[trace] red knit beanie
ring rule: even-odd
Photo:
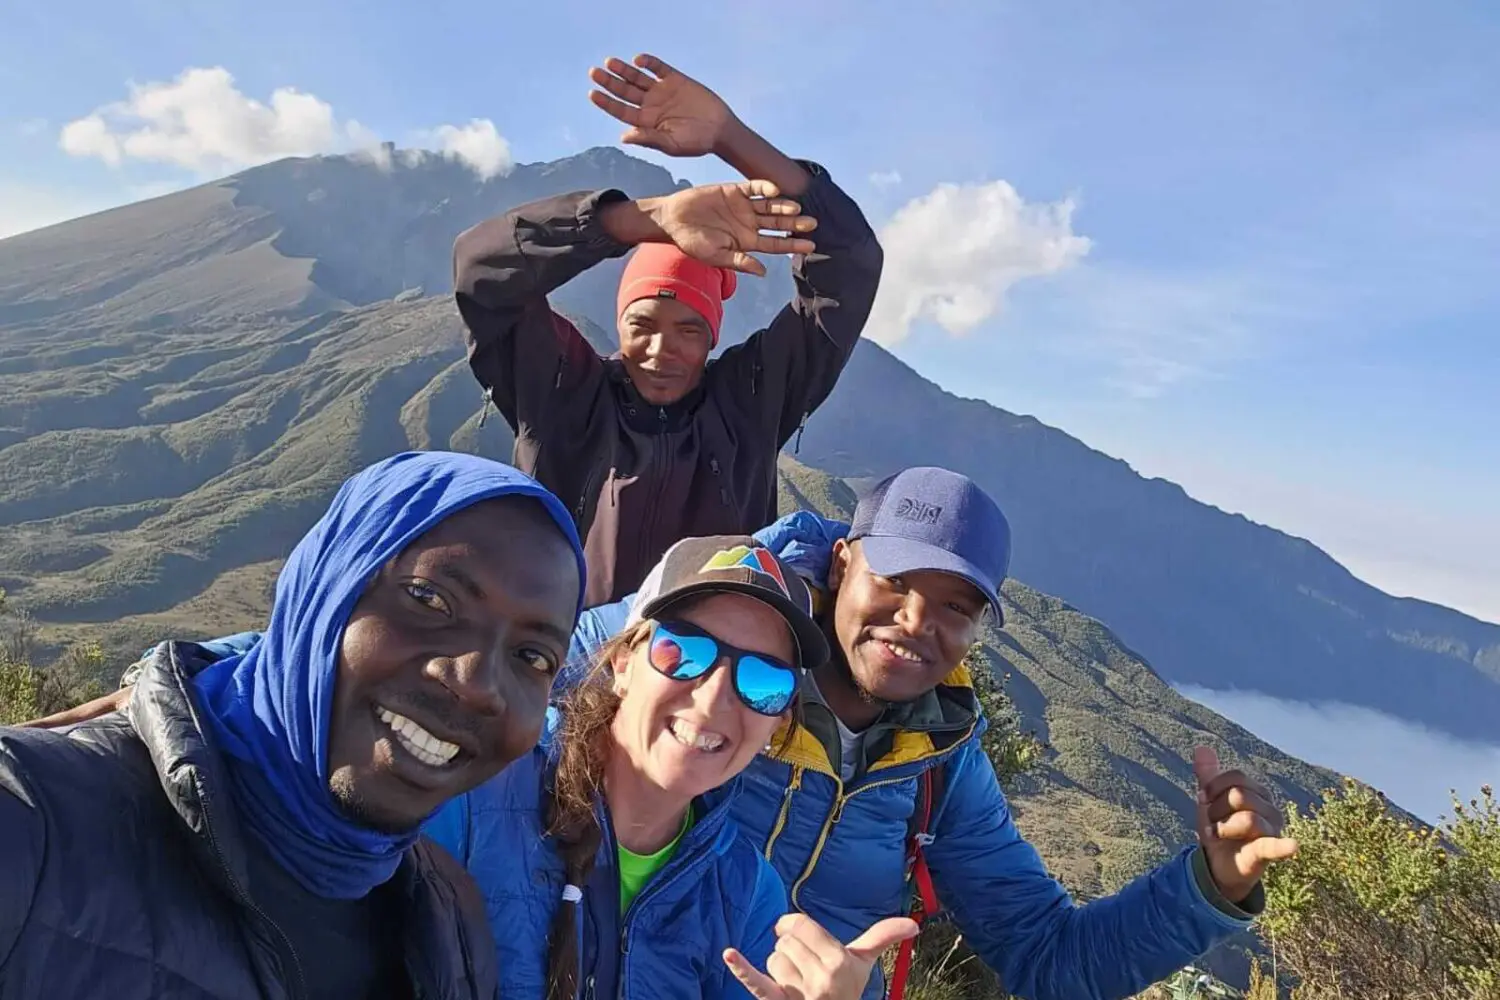
[[[617,296],[617,319],[633,301],[648,298],[673,298],[689,306],[706,319],[710,327],[713,346],[717,346],[723,314],[723,302],[732,297],[737,286],[737,272],[730,269],[713,267],[686,255],[671,243],[644,243],[637,247],[627,264],[621,279]]]

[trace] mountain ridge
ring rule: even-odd
[[[616,150],[592,150],[556,163],[526,164],[488,182],[439,157],[383,170],[351,157],[282,160],[197,188],[0,241],[0,583],[60,636],[78,625],[162,612],[239,566],[269,560],[346,472],[401,447],[454,447],[508,459],[511,432],[492,412],[481,424],[481,396],[463,360],[461,329],[449,295],[452,238],[463,228],[519,202],[564,190],[618,186],[634,196],[664,193],[682,185],[665,170]],[[1490,739],[1500,711],[1500,628],[1432,603],[1386,595],[1362,582],[1311,543],[1195,500],[1173,482],[1148,477],[1040,420],[947,392],[877,345],[864,341],[830,399],[814,414],[793,450],[799,460],[853,484],[918,463],[945,465],[971,474],[1002,503],[1015,528],[1015,575],[1109,626],[1170,682],[1258,691],[1278,697],[1365,705],[1463,737]],[[553,298],[598,348],[611,350],[610,322],[620,262],[615,259],[565,285]],[[726,308],[726,344],[761,326],[785,302],[787,262],[777,257],[766,280],[745,282]]]
[[[1057,428],[979,400],[960,398],[923,378],[896,357],[862,342],[838,388],[805,428],[798,459],[847,479],[864,480],[914,464],[944,465],[970,474],[997,498],[1013,524],[1015,575],[1048,593],[1058,594],[1111,626],[1170,680],[1217,689],[1238,688],[1301,701],[1340,701],[1371,707],[1467,738],[1493,738],[1492,713],[1500,709],[1500,627],[1431,602],[1388,595],[1361,581],[1316,545],[1194,499],[1175,482],[1140,476],[1123,460],[1109,456]],[[911,431],[911,415],[918,413],[937,434]],[[902,404],[869,406],[858,395]]]

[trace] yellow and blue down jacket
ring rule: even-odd
[[[1129,997],[1178,970],[1229,937],[1250,927],[1254,915],[1223,898],[1212,882],[1200,849],[1190,847],[1112,895],[1079,906],[1048,872],[1036,849],[1021,836],[980,739],[986,724],[966,668],[961,666],[923,699],[888,710],[865,734],[865,756],[848,784],[840,779],[840,743],[832,716],[812,690],[804,700],[804,721],[788,743],[778,737],[746,770],[732,808],[740,829],[784,879],[793,908],[809,915],[847,943],[881,918],[902,914],[906,903],[905,844],[923,770],[944,767],[943,792],[933,811],[926,854],[941,903],[968,942],[1013,995],[1031,1000],[1114,1000]],[[762,530],[755,537],[817,586],[824,586],[833,544],[848,526],[799,511]],[[592,653],[625,624],[631,598],[585,612],[574,635],[563,689],[583,677]],[[881,997],[885,985],[877,965],[864,997]],[[1245,905],[1257,911],[1264,905],[1259,889]]]

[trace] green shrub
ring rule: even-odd
[[[1287,827],[1303,848],[1295,859],[1272,868],[1267,878],[1268,912],[1262,927],[1283,976],[1295,984],[1293,1000],[1329,1000],[1355,996],[1363,1000],[1497,1000],[1500,996],[1500,807],[1488,785],[1466,805],[1454,801],[1454,816],[1438,828],[1425,828],[1397,815],[1378,792],[1348,780],[1341,792],[1326,792],[1323,804],[1306,815],[1293,813]]]
[[[54,713],[100,696],[104,693],[104,686],[96,679],[105,662],[104,652],[96,641],[71,644],[53,664],[42,670],[31,664],[32,642],[36,630],[28,615],[8,604],[4,591],[0,588],[0,725],[11,725]]]

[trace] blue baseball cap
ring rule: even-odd
[[[1001,625],[1005,622],[998,589],[1007,576],[1011,552],[1010,524],[994,500],[967,476],[937,467],[912,467],[882,480],[858,503],[847,539],[861,542],[862,554],[872,570],[885,577],[920,571],[946,572],[962,577],[977,587],[990,603]]]

